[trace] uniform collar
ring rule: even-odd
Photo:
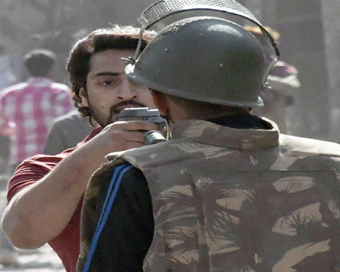
[[[263,129],[243,128],[234,128],[223,125],[223,126],[212,122],[200,120],[188,120],[180,122],[173,127],[172,134],[172,139],[187,138],[196,142],[213,145],[217,145],[222,147],[240,150],[252,150],[269,148],[278,145],[279,137],[279,131],[277,125],[273,122],[264,118],[260,118],[263,124]]]

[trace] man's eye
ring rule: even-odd
[[[104,80],[106,81],[102,81],[101,84],[104,85],[109,85],[113,84],[113,81],[111,80]]]

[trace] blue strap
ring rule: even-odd
[[[97,227],[92,240],[90,249],[88,253],[84,267],[83,272],[88,272],[91,264],[92,260],[94,254],[101,234],[104,228],[108,218],[113,205],[115,199],[117,195],[119,187],[121,183],[123,175],[134,166],[127,164],[123,164],[125,165],[118,166],[114,171],[106,197],[104,202],[103,209],[101,213],[100,218],[98,222]]]

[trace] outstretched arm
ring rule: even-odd
[[[147,130],[158,129],[156,124],[144,121],[134,121],[130,122],[117,122],[106,127],[96,136],[65,158],[49,173],[37,181],[18,192],[10,201],[5,211],[2,224],[4,230],[14,245],[20,248],[30,249],[40,247],[61,233],[67,225],[75,211],[85,191],[88,181],[93,173],[101,164],[105,162],[104,158],[107,153],[125,150],[142,146],[144,133],[139,130]]]

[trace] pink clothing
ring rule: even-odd
[[[11,138],[11,151],[10,164],[16,164],[31,156],[42,153],[48,134],[51,125],[54,118],[66,113],[73,109],[71,97],[70,89],[67,85],[54,82],[46,78],[31,78],[26,82],[20,83],[9,87],[3,90],[0,96],[0,113],[6,115],[8,119],[16,124],[16,129]]]
[[[9,138],[14,134],[16,126],[14,122],[10,121],[5,115],[1,114],[0,115],[0,134],[5,136]]]

